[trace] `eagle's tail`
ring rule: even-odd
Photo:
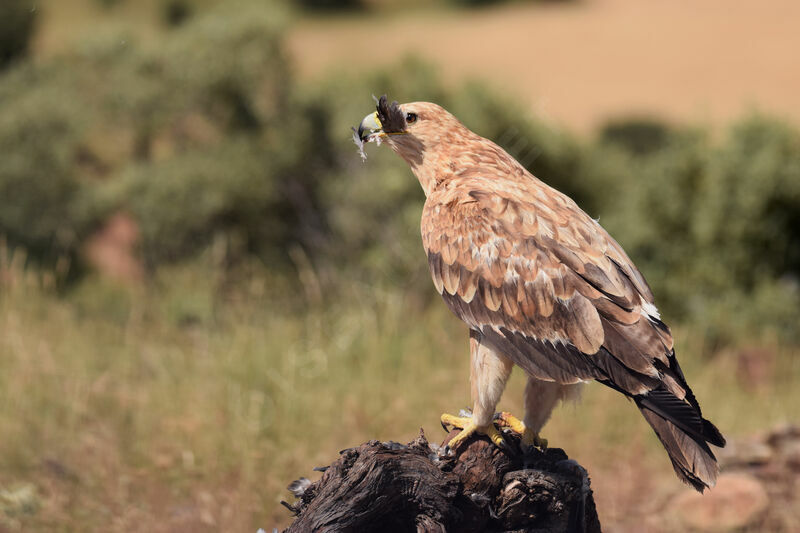
[[[645,418],[654,430],[668,454],[676,473],[681,480],[691,485],[701,493],[705,488],[714,487],[719,470],[716,458],[708,445],[710,444],[721,447],[725,445],[725,439],[714,425],[703,417],[691,391],[687,389],[687,399],[680,399],[665,389],[658,389],[632,397]]]

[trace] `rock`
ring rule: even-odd
[[[800,427],[790,425],[781,427],[771,432],[767,439],[768,444],[782,457],[786,465],[794,469],[800,468]]]
[[[781,448],[784,443],[800,441],[800,426],[788,424],[780,426],[772,430],[767,437],[766,440],[769,445],[775,448]]]
[[[732,441],[727,444],[725,448],[718,450],[717,454],[721,464],[727,469],[737,467],[745,467],[763,465],[769,463],[773,457],[773,448],[769,445],[765,443],[760,438],[754,437],[752,438]]]
[[[688,489],[675,497],[673,503],[676,515],[685,527],[706,532],[725,532],[738,530],[758,523],[768,507],[769,501],[767,493],[762,483],[751,475],[740,473],[727,473],[720,476],[715,487],[702,495]]]

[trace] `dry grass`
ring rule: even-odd
[[[257,277],[244,289],[222,294],[212,272],[199,267],[163,272],[154,288],[132,291],[90,280],[63,298],[42,287],[41,279],[20,269],[3,271],[0,302],[0,498],[0,529],[74,531],[253,531],[287,524],[289,514],[278,504],[289,481],[335,459],[337,450],[372,439],[407,441],[423,426],[434,440],[441,438],[437,415],[468,404],[466,331],[441,305],[422,307],[394,290],[386,292],[352,283],[347,301],[287,306],[289,288]],[[603,523],[612,531],[640,531],[648,513],[659,509],[669,495],[682,490],[654,436],[631,404],[601,386],[590,386],[581,405],[561,407],[545,433],[552,444],[564,448],[590,470]],[[707,413],[728,435],[747,434],[793,418],[800,395],[791,385],[800,375],[797,350],[770,346],[777,365],[760,394],[745,393],[733,372],[735,353],[720,353],[703,364],[700,355],[706,351],[697,333],[679,328],[677,339],[687,373]],[[500,407],[520,412],[523,378],[516,373]]]

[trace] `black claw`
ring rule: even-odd
[[[436,455],[440,458],[446,458],[448,455],[448,447],[446,446],[442,446],[444,447],[440,447],[436,452]]]
[[[533,445],[521,445],[522,456],[523,462],[523,468],[527,469],[535,464],[535,460],[537,456],[543,453],[540,449]]]
[[[503,451],[510,454],[512,450],[511,449],[511,448],[505,440],[501,440],[501,441],[498,445]]]
[[[520,444],[520,450],[522,454],[523,458],[528,458],[532,456],[535,448],[534,446],[528,445]]]
[[[445,423],[446,422],[440,421],[440,423],[442,427],[446,433],[449,433],[450,431]]]
[[[521,457],[520,455],[504,438],[498,446],[507,454],[515,458]]]

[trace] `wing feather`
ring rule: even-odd
[[[483,189],[465,187],[460,191],[452,189],[440,198],[430,196],[423,213],[422,232],[434,284],[453,312],[474,329],[494,331],[488,335],[506,351],[512,351],[516,362],[525,368],[526,359],[542,379],[568,382],[595,377],[612,380],[631,394],[639,394],[657,383],[649,381],[660,374],[653,361],[666,362],[673,341],[665,325],[653,323],[642,309],[653,300],[645,281],[615,241],[570,200],[552,189],[527,195],[523,190],[486,190],[487,182],[481,182]],[[564,366],[555,361],[547,362],[548,357],[563,358],[566,352],[573,353],[570,364]],[[532,204],[530,198],[543,199]]]

